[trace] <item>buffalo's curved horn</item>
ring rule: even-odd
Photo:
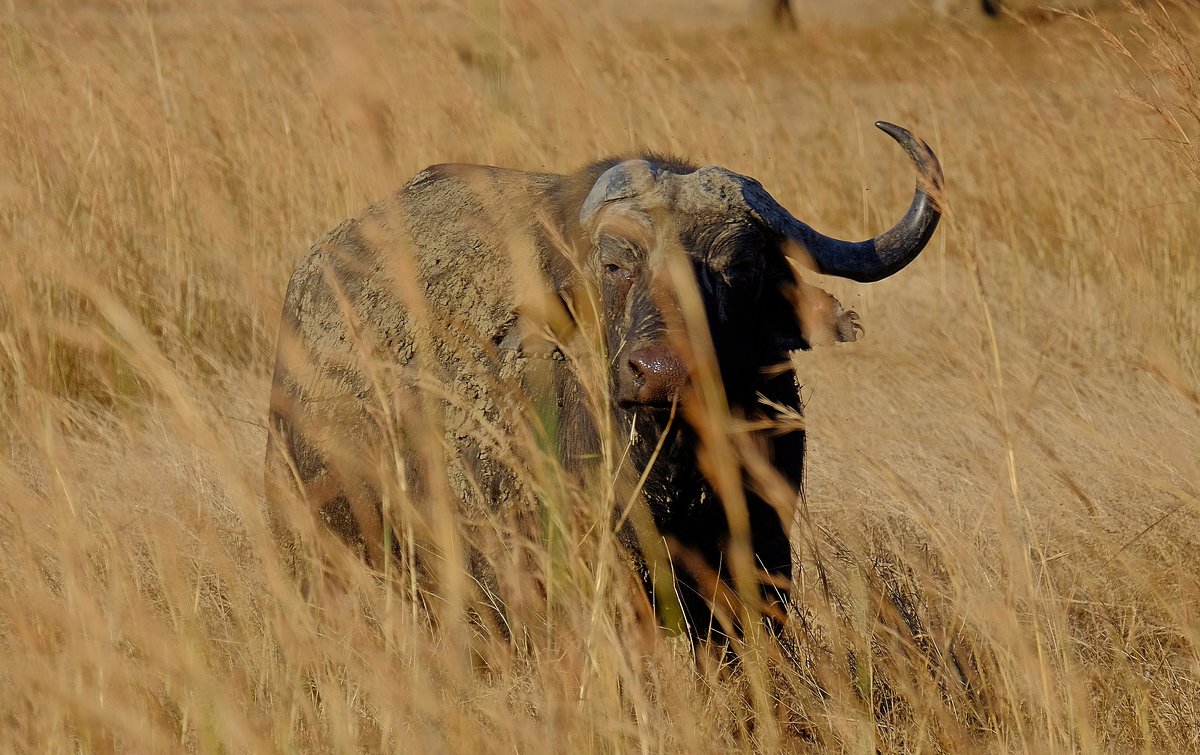
[[[642,208],[668,205],[679,211],[723,214],[732,211],[747,212],[804,250],[818,272],[862,282],[878,281],[897,272],[918,256],[934,232],[941,215],[942,172],[938,160],[929,146],[905,129],[879,120],[875,125],[898,142],[914,162],[918,172],[916,191],[907,213],[895,226],[874,238],[859,242],[847,242],[823,235],[790,214],[755,180],[712,165],[684,175],[664,171],[646,160],[632,159],[614,165],[599,177],[581,207],[580,220],[588,228],[598,219],[604,205],[635,201]]]
[[[819,273],[847,278],[860,282],[875,282],[896,273],[915,259],[928,242],[940,219],[943,175],[937,158],[928,145],[903,128],[880,120],[875,125],[898,142],[913,161],[918,171],[916,190],[908,211],[896,225],[873,239],[859,242],[848,242],[825,236],[794,217],[768,194],[757,181],[743,179],[743,196],[749,208],[768,226],[805,249]]]

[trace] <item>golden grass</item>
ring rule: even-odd
[[[239,4],[62,0],[0,9],[0,261],[0,749],[7,751],[580,751],[721,752],[732,750],[1181,752],[1200,748],[1200,272],[1198,12],[1191,6],[1144,6],[1031,26],[903,19],[888,28],[809,25],[789,35],[687,20],[686,3],[628,15],[616,3],[562,4],[541,0]],[[466,626],[430,628],[399,592],[348,566],[349,590],[303,598],[278,562],[261,510],[263,429],[279,309],[290,268],[316,236],[431,163],[457,160],[561,171],[636,146],[669,150],[756,176],[795,214],[830,234],[864,238],[898,216],[912,190],[909,169],[891,144],[868,127],[878,117],[906,125],[933,143],[946,169],[949,213],[924,257],[893,280],[869,287],[821,281],[863,316],[864,340],[798,355],[810,433],[807,499],[796,535],[809,665],[756,676],[709,669],[663,636],[646,636],[621,610],[618,562],[568,522],[566,551],[536,554],[555,590],[523,648],[477,644]],[[968,665],[965,688],[949,657]]]

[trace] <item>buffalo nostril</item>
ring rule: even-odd
[[[687,369],[683,362],[672,350],[664,348],[649,347],[636,350],[629,357],[628,364],[636,393],[635,402],[645,404],[666,404],[677,398],[687,380]]]
[[[628,365],[636,383],[639,385],[643,384],[645,380],[645,374],[648,366],[645,360],[635,355],[629,359]]]

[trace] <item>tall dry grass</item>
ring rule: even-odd
[[[0,480],[0,749],[18,751],[724,751],[728,750],[1181,751],[1200,749],[1200,527],[1200,291],[1196,9],[1153,5],[1033,26],[955,24],[903,18],[885,29],[810,25],[790,35],[696,23],[682,2],[632,14],[615,2],[572,7],[537,0],[238,4],[61,0],[0,10],[4,63],[0,67],[0,408],[4,425]],[[302,596],[277,559],[261,510],[263,428],[278,312],[290,267],[316,236],[431,163],[458,160],[558,171],[638,146],[672,151],[756,176],[799,217],[843,238],[877,233],[905,206],[912,185],[907,165],[868,125],[878,117],[909,126],[933,143],[947,171],[949,212],[930,249],[903,275],[870,288],[823,281],[863,317],[865,341],[798,355],[811,441],[806,501],[796,534],[806,663],[755,677],[699,665],[673,640],[640,632],[621,608],[613,556],[593,558],[588,531],[566,529],[571,548],[534,555],[555,581],[552,602],[521,648],[473,644],[469,628],[430,625],[394,590],[350,566],[344,592]]]

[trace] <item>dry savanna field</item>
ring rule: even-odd
[[[1200,6],[1150,2],[984,19],[976,13],[941,15],[902,0],[796,4],[797,30],[772,29],[734,0],[564,3],[547,0],[214,0],[20,0],[0,5],[0,752],[1179,752],[1200,750],[1200,66]],[[861,315],[861,340],[796,354],[810,440],[805,495],[795,526],[796,652],[785,660],[765,639],[732,668],[692,654],[684,641],[631,619],[626,569],[611,547],[610,502],[598,494],[573,499],[552,543],[531,543],[544,592],[529,596],[518,633],[490,635],[447,606],[420,611],[396,574],[375,574],[346,558],[337,590],[303,590],[281,562],[264,516],[263,457],[276,331],[289,271],[315,238],[432,163],[457,161],[566,172],[604,155],[654,148],[756,177],[799,218],[841,239],[882,232],[909,204],[913,171],[896,146],[870,126],[878,118],[908,126],[936,149],[946,172],[945,216],[929,248],[903,273],[872,286],[808,276]]]

